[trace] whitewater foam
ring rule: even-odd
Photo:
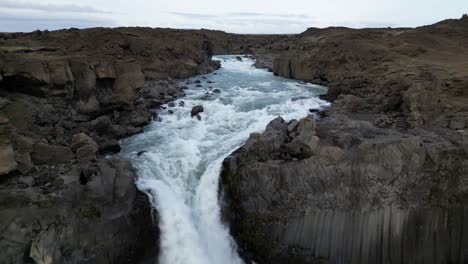
[[[172,114],[166,109],[160,113],[160,122],[152,122],[143,133],[122,141],[122,155],[131,159],[138,172],[137,186],[150,197],[151,203],[159,211],[159,220],[161,248],[160,264],[238,264],[242,263],[228,229],[221,221],[218,199],[218,184],[222,160],[233,151],[242,145],[252,132],[261,132],[270,121],[280,115],[286,119],[296,119],[306,116],[310,108],[321,108],[329,104],[317,98],[326,91],[324,87],[304,83],[273,76],[270,72],[252,67],[253,61],[244,57],[242,63],[233,56],[221,56],[216,59],[222,60],[222,68],[215,73],[204,76],[213,83],[203,83],[204,87],[212,86],[212,88],[198,88],[190,84],[185,97],[177,101],[185,101],[184,105],[171,108]],[[203,105],[205,111],[201,115],[201,121],[190,117],[190,109],[196,105]],[[207,92],[212,94],[212,99],[208,100],[201,99]],[[140,158],[135,154],[142,150],[147,150]],[[212,89],[221,89],[221,94],[212,93]],[[199,75],[191,79],[201,79]]]

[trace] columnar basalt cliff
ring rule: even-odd
[[[359,30],[343,28],[310,29],[298,36],[287,37],[255,52],[258,59],[257,66],[270,68],[277,75],[325,84],[329,87],[328,99],[333,101],[332,106],[319,114],[299,120],[286,121],[280,118],[271,122],[262,134],[252,134],[246,144],[224,161],[221,188],[226,197],[225,216],[244,256],[260,263],[465,263],[468,259],[468,237],[466,216],[468,212],[468,71],[468,16],[458,20],[448,20],[430,26],[413,29],[365,29]]]
[[[229,219],[233,233],[247,256],[261,263],[306,263],[324,262],[335,263],[462,263],[468,248],[466,227],[467,201],[467,154],[460,145],[467,140],[455,132],[447,132],[443,136],[422,130],[410,130],[403,132],[379,128],[366,121],[353,120],[344,115],[335,115],[316,122],[313,116],[297,121],[285,122],[281,117],[271,122],[263,134],[253,134],[243,147],[225,160],[222,180],[228,203],[224,213]]]
[[[144,126],[154,117],[159,106],[183,95],[183,89],[171,78],[183,78],[211,71],[220,65],[210,59],[214,50],[239,49],[249,48],[251,41],[230,47],[214,46],[228,38],[235,42],[243,39],[222,32],[138,28],[96,29],[72,29],[48,32],[0,34],[0,221],[2,228],[0,232],[0,263],[125,263],[134,263],[143,258],[155,258],[158,252],[157,212],[151,212],[148,200],[134,185],[135,173],[130,164],[117,156],[105,157],[120,150],[118,139],[143,131]]]

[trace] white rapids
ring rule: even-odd
[[[122,141],[122,155],[131,159],[134,166],[138,171],[137,187],[150,197],[152,205],[158,210],[159,218],[161,252],[159,258],[160,264],[234,264],[242,262],[236,251],[235,243],[231,237],[228,228],[220,219],[220,204],[218,198],[218,183],[221,166],[223,159],[244,143],[252,132],[261,132],[272,119],[281,116],[286,120],[304,118],[311,108],[323,108],[329,104],[319,99],[318,95],[325,93],[327,88],[274,76],[265,70],[252,68],[253,60],[244,57],[241,62],[234,56],[219,56],[213,59],[222,61],[222,68],[211,74],[192,77],[190,81],[201,80],[202,88],[197,88],[195,83],[190,84],[185,97],[175,101],[176,107],[168,108],[160,112],[158,121],[152,122],[142,133]],[[201,104],[204,108],[200,121],[190,116],[191,108]],[[212,93],[213,89],[219,89],[222,93],[213,93],[211,100],[200,99],[208,92]],[[139,157],[135,153],[143,150],[147,151]],[[185,101],[185,106],[179,106],[179,101]]]

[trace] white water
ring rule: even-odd
[[[220,56],[214,59],[222,60],[222,68],[214,74],[205,75],[206,80],[199,75],[191,80],[202,80],[203,88],[196,88],[193,83],[186,92],[187,96],[176,101],[176,106],[160,112],[161,122],[152,122],[143,133],[122,141],[122,154],[131,159],[139,174],[137,187],[148,194],[154,207],[158,209],[161,234],[161,253],[159,261],[163,264],[230,264],[243,263],[236,253],[235,244],[229,234],[229,230],[220,220],[220,206],[218,202],[218,182],[221,165],[224,158],[243,144],[251,132],[261,132],[270,121],[280,115],[286,120],[302,118],[307,115],[310,108],[322,108],[328,104],[317,97],[327,91],[322,87],[273,76],[270,72],[252,67],[253,61],[245,58],[241,63],[232,56]],[[203,105],[205,111],[201,115],[201,121],[190,117],[191,108],[196,105]],[[205,101],[201,99],[207,90],[219,88],[222,93],[213,95],[213,100]],[[148,151],[139,157],[135,154],[142,150]],[[180,101],[186,102],[184,107],[178,106]],[[207,80],[216,82],[208,85]],[[170,114],[169,109],[175,113]]]

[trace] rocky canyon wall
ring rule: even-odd
[[[230,41],[230,46],[221,48],[217,43],[225,42],[228,34],[220,32],[139,28],[122,28],[114,29],[96,28],[87,30],[70,29],[50,32],[14,33],[0,35],[0,219],[2,228],[0,232],[0,263],[133,263],[146,258],[156,258],[158,253],[157,211],[152,211],[146,197],[135,188],[134,181],[136,175],[130,164],[117,156],[106,156],[120,151],[118,140],[142,131],[144,126],[156,115],[159,106],[183,95],[183,87],[179,87],[174,79],[210,72],[220,65],[210,60],[215,50],[242,49]]]
[[[468,76],[466,71],[468,58],[468,17],[460,19],[443,21],[434,25],[413,29],[350,29],[344,28],[310,29],[300,35],[287,37],[255,51],[258,67],[266,67],[278,75],[327,85],[329,89],[327,99],[333,101],[332,106],[316,115],[300,120],[283,120],[279,118],[271,122],[263,133],[251,135],[247,143],[224,161],[221,189],[226,201],[224,215],[245,257],[263,263],[466,263],[468,256],[467,231],[468,181]]]

